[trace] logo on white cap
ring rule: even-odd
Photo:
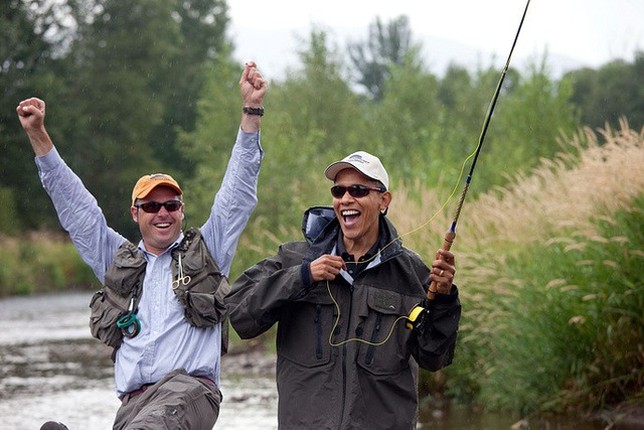
[[[389,180],[388,175],[384,167],[378,158],[364,151],[359,151],[349,155],[342,160],[335,162],[328,166],[325,172],[325,176],[329,179],[333,181],[340,171],[346,168],[354,168],[363,174],[370,178],[381,182],[387,190],[389,187]]]

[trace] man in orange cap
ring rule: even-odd
[[[104,287],[95,293],[91,301],[90,327],[93,335],[114,349],[116,391],[122,402],[115,419],[114,428],[185,428],[211,430],[217,419],[221,400],[220,386],[220,354],[226,349],[223,296],[229,291],[227,277],[239,238],[256,204],[257,179],[263,154],[259,133],[267,84],[253,61],[245,65],[239,84],[243,103],[241,123],[224,178],[215,198],[209,218],[201,228],[183,231],[184,206],[182,189],[171,176],[161,173],[146,175],[139,179],[132,192],[131,216],[139,226],[142,239],[138,244],[131,243],[109,227],[95,199],[60,157],[45,128],[45,102],[36,98],[25,99],[17,108],[18,117],[30,140],[43,186],[51,197],[62,225],[69,233],[82,258],[92,269]]]

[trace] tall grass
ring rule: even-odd
[[[459,223],[458,236],[451,250],[456,253],[458,266],[457,281],[461,288],[464,313],[455,363],[446,370],[450,393],[462,400],[474,401],[491,409],[508,409],[523,413],[538,411],[560,411],[567,408],[591,409],[634,399],[643,400],[644,376],[644,254],[643,250],[644,174],[643,133],[631,130],[623,122],[620,131],[604,130],[597,135],[587,128],[562,145],[562,150],[554,160],[545,160],[533,171],[512,178],[510,186],[484,194],[474,201],[466,201]],[[451,203],[445,211],[440,211],[441,201],[432,190],[417,188],[398,192],[390,216],[398,226],[407,244],[429,260],[441,244],[443,232],[449,226]],[[414,230],[438,210],[438,216],[425,228]]]

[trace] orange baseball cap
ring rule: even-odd
[[[132,204],[133,206],[136,200],[144,198],[155,188],[159,186],[166,186],[175,190],[179,196],[183,194],[182,190],[179,185],[170,175],[162,173],[156,173],[142,176],[135,184],[132,194]]]

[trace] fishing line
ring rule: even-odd
[[[381,341],[377,342],[369,341],[365,339],[357,337],[349,338],[336,343],[332,341],[333,334],[339,323],[340,315],[340,310],[339,305],[335,299],[331,292],[330,287],[329,281],[326,281],[327,286],[327,290],[338,312],[338,315],[332,328],[330,332],[328,341],[331,346],[336,347],[340,346],[347,343],[354,341],[364,343],[368,345],[375,346],[380,346],[387,342],[390,338],[397,322],[404,319],[408,319],[409,318],[405,315],[398,316],[392,324],[386,337]]]
[[[502,70],[494,93],[487,110],[477,145],[474,151],[466,157],[462,164],[458,178],[452,191],[441,207],[423,224],[411,230],[396,237],[376,252],[374,256],[359,262],[346,262],[350,264],[364,264],[368,263],[377,257],[388,247],[403,237],[416,232],[424,228],[436,218],[445,208],[455,195],[464,173],[467,162],[473,157],[473,160],[451,224],[444,237],[442,250],[449,251],[455,239],[458,220],[472,179],[474,170],[498,99],[502,85],[510,65],[511,58],[517,43],[531,0],[527,0],[521,19],[505,64]],[[329,281],[326,281],[328,292],[336,308],[338,314],[329,338],[329,345],[334,346],[339,346],[352,341],[360,342],[374,346],[380,346],[389,340],[398,321],[406,319],[411,321],[407,315],[401,315],[393,322],[388,334],[381,342],[373,342],[357,337],[347,339],[334,344],[331,339],[340,318],[340,307],[331,292]],[[432,281],[429,287],[428,298],[433,298],[432,287],[436,291],[436,281]]]

